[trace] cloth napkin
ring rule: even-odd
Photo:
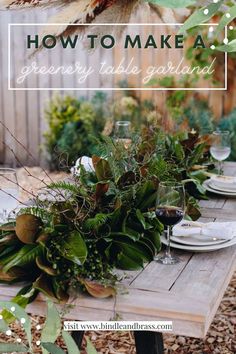
[[[78,158],[75,164],[76,165],[71,168],[71,173],[74,175],[79,175],[80,173],[80,166],[83,165],[83,166],[87,172],[94,172],[94,168],[93,165],[92,160],[91,158],[86,156],[81,156],[83,157]]]
[[[236,222],[213,222],[205,223],[189,221],[185,220],[173,227],[173,236],[179,236],[177,237],[184,236],[198,236],[202,236],[203,239],[208,240],[219,239],[230,240],[234,237],[236,237]]]
[[[210,183],[211,183],[216,187],[226,189],[235,190],[236,192],[236,177],[224,176],[213,176],[212,178],[211,176]]]

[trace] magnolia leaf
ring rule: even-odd
[[[218,35],[224,28],[226,26],[235,18],[236,18],[236,5],[232,6],[234,7],[229,8],[225,14],[222,16],[220,21],[217,27],[216,28],[215,35]],[[231,15],[230,16],[228,15],[226,17],[226,13]]]
[[[4,272],[5,271],[1,270],[1,266],[0,268],[0,282],[5,282],[9,283],[15,281],[19,279],[24,279],[26,275],[26,273],[22,268],[18,267],[14,267],[9,270],[10,271]]]
[[[129,172],[124,173],[119,179],[117,183],[117,185],[121,188],[126,187],[130,185],[134,184],[138,182],[140,178],[132,171],[127,171]]]
[[[113,252],[119,255],[116,258],[116,263],[119,268],[129,270],[133,270],[142,268],[144,262],[153,260],[153,254],[152,250],[148,245],[143,242],[135,241],[137,242],[133,242],[129,239],[124,237],[122,239],[118,239],[114,240],[113,245]]]
[[[82,279],[79,279],[81,282],[85,287],[89,294],[97,298],[106,298],[111,296],[115,296],[116,292],[114,288],[110,286],[105,286],[100,284],[93,281],[86,280]]]
[[[67,347],[68,354],[80,354],[80,351],[77,345],[72,337],[68,332],[63,330],[62,332],[62,336]]]
[[[74,231],[72,232],[71,232],[67,239],[62,243],[62,246],[60,251],[63,256],[67,259],[78,265],[82,265],[85,261],[87,257],[87,247],[81,235],[78,231]]]
[[[3,343],[0,343],[0,353],[15,353],[13,352],[28,353],[29,351],[29,347],[28,349],[25,345],[19,344]]]
[[[69,295],[68,294],[62,287],[61,283],[57,281],[58,280],[54,277],[52,277],[52,285],[53,291],[56,297],[60,302],[61,303],[67,303],[69,299]]]
[[[45,244],[48,239],[50,235],[45,233],[41,233],[37,238],[36,242],[38,243]]]
[[[0,307],[7,310],[13,314],[15,318],[16,318],[19,320],[24,319],[24,324],[22,321],[22,325],[26,333],[27,339],[30,346],[31,346],[31,342],[32,338],[31,333],[31,324],[30,319],[25,310],[20,306],[14,302],[8,302],[0,301]],[[10,310],[14,307],[14,312]]]
[[[148,246],[153,255],[154,256],[156,252],[157,251],[155,246],[153,242],[150,240],[148,236],[146,237],[147,236],[143,237],[142,238],[140,242],[143,243],[147,244],[145,245]],[[148,233],[147,235],[149,235]]]
[[[157,231],[149,231],[147,236],[149,240],[153,243],[156,249],[156,252],[159,252],[161,249],[161,244],[160,233]]]
[[[38,290],[45,294],[48,297],[54,299],[56,299],[55,294],[54,294],[52,285],[50,277],[45,274],[41,274],[36,280],[33,284],[33,288]]]
[[[15,233],[10,233],[6,234],[2,239],[1,237],[0,242],[1,246],[3,244],[8,244],[6,245],[12,244],[16,244],[16,242],[14,241],[18,240],[18,239]],[[18,242],[19,244],[19,241]]]
[[[152,4],[158,5],[163,7],[172,8],[185,8],[192,5],[197,1],[195,0],[148,0],[149,3],[154,3]]]
[[[43,353],[60,354],[66,354],[66,352],[61,349],[61,348],[56,345],[52,343],[46,342],[41,342],[41,346],[45,349],[43,349]]]
[[[23,214],[18,216],[17,215],[16,222],[15,231],[17,236],[20,240],[22,242],[26,244],[31,244],[35,242],[36,238],[41,226],[42,226],[42,222],[41,219],[33,215],[29,214]]]
[[[141,205],[143,201],[146,201],[149,196],[153,194],[156,190],[156,189],[153,182],[149,180],[142,185],[137,194],[136,203],[136,205],[139,209],[140,203]]]
[[[107,161],[96,156],[93,156],[92,158],[93,164],[95,171],[97,177],[99,181],[108,180],[112,178],[112,173],[108,161]]]
[[[39,269],[40,269],[46,273],[50,275],[52,275],[52,276],[57,274],[57,271],[54,269],[52,267],[46,260],[47,259],[43,259],[43,258],[39,256],[37,257],[36,258],[36,263]]]
[[[111,237],[112,240],[114,236],[117,237],[121,237],[121,240],[123,236],[125,237],[129,237],[131,240],[136,241],[140,238],[140,233],[137,231],[130,228],[126,226],[125,227],[123,231],[124,232],[112,232],[108,235]]]
[[[44,343],[51,342],[49,343],[54,343],[60,334],[62,325],[60,316],[53,302],[49,301],[47,303],[47,317],[41,335],[41,342]],[[46,346],[42,345],[45,349],[43,349],[43,354],[47,353]],[[49,353],[54,353],[50,349]]]
[[[181,27],[179,31],[179,35],[180,34],[191,28],[192,28],[206,22],[214,16],[221,6],[223,2],[223,0],[219,1],[220,2],[210,4],[194,12],[184,23]]]
[[[6,232],[11,231],[15,231],[15,224],[13,223],[7,223],[5,224],[0,226],[0,231]]]
[[[226,45],[219,46],[216,48],[218,51],[227,52],[236,52],[236,39],[233,40]]]
[[[117,261],[117,267],[124,270],[137,270],[143,267],[143,262],[142,258],[138,257],[137,257],[134,259],[129,256],[127,256],[123,253],[121,252]]]
[[[96,188],[95,197],[97,202],[98,201],[105,195],[109,188],[109,184],[107,183],[97,183]]]
[[[86,338],[87,346],[86,348],[87,354],[98,354],[98,353],[94,347],[89,339],[90,338]]]
[[[152,226],[148,223],[146,222],[145,217],[144,217],[142,212],[138,209],[136,211],[136,215],[139,221],[142,225],[144,230],[150,229]]]
[[[19,266],[22,267],[35,262],[37,256],[41,255],[42,253],[42,249],[41,245],[37,246],[33,245],[25,245],[17,252],[16,253],[14,258],[12,259],[4,266],[3,271],[7,272],[10,269],[15,266]]]

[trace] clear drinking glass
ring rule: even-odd
[[[114,138],[116,142],[122,143],[126,149],[128,149],[132,142],[131,135],[131,125],[130,121],[117,121],[115,124]]]
[[[18,205],[19,190],[17,182],[17,177],[16,170],[9,168],[0,168],[0,223],[6,222],[7,221],[10,214]]]
[[[211,142],[210,152],[213,158],[218,161],[218,174],[221,175],[223,174],[223,161],[228,158],[231,152],[231,145],[230,132],[228,131],[222,131],[218,130],[213,132]]]
[[[156,259],[157,262],[167,265],[176,264],[181,260],[179,258],[171,255],[170,244],[171,237],[172,227],[178,223],[182,220],[184,216],[185,204],[185,194],[184,187],[181,183],[171,182],[161,182],[158,188],[156,204],[156,215],[160,222],[165,226],[167,233],[167,240],[168,244],[166,250],[165,255],[161,257]]]

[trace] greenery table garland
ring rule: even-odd
[[[186,136],[170,136],[150,128],[145,128],[139,137],[134,137],[131,146],[125,148],[121,143],[114,143],[112,139],[105,137],[103,142],[98,148],[100,155],[92,157],[94,171],[86,171],[83,165],[78,166],[78,175],[74,176],[72,181],[64,181],[50,184],[46,186],[47,199],[37,197],[34,201],[35,205],[21,209],[15,220],[0,227],[0,281],[6,283],[25,282],[25,286],[13,300],[23,306],[34,299],[38,292],[42,292],[48,296],[62,302],[67,302],[69,298],[78,296],[79,292],[85,290],[93,296],[102,298],[115,295],[119,280],[114,271],[117,268],[132,270],[141,268],[145,262],[151,261],[161,248],[160,237],[163,227],[155,216],[155,199],[159,182],[165,180],[176,180],[185,182],[186,192],[186,214],[194,219],[200,216],[195,197],[205,197],[201,182],[206,178],[203,169],[209,168],[209,157],[207,139],[193,132]]]

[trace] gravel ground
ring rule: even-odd
[[[236,354],[236,305],[235,307],[236,301],[236,273],[225,293],[224,297],[222,301],[212,324],[205,339],[203,340],[185,337],[170,335],[164,335],[165,349],[165,354]],[[132,332],[86,332],[86,336],[89,337],[96,348],[99,354],[136,354]],[[14,338],[21,338],[24,342],[25,336],[18,324],[12,325],[13,336],[9,338],[2,334],[0,336],[0,342],[10,342],[14,341]],[[44,321],[44,318],[36,316],[32,316],[32,323],[34,343],[40,339],[40,330],[36,330],[36,325],[39,324],[43,325]],[[58,344],[61,348],[64,348],[63,340],[59,337]],[[35,344],[34,349],[34,353],[40,354],[41,351]],[[82,349],[80,354],[86,354],[86,350]],[[83,343],[83,349],[85,346],[85,339]]]
[[[165,354],[236,354],[236,273],[228,287],[211,326],[205,339],[203,340],[185,337],[170,335],[164,335],[165,349]],[[130,332],[86,332],[86,336],[90,338],[92,342],[95,346],[99,354],[136,354],[133,336]],[[32,191],[35,191],[38,186],[38,181],[31,177],[28,177],[26,172],[22,168],[19,172],[19,183],[24,186],[29,190],[29,186]],[[0,342],[10,342],[19,337],[24,341],[24,334],[18,324],[12,325],[13,336],[9,338],[0,333]],[[34,344],[40,337],[40,330],[36,330],[35,326],[40,323],[43,324],[44,320],[42,317],[32,316]],[[41,172],[39,168],[31,168],[30,172],[34,175],[40,176]],[[62,174],[53,174],[52,177],[55,180],[61,179]],[[63,349],[64,345],[62,339],[58,339],[58,343]],[[41,350],[35,346],[34,353],[41,353]],[[28,199],[27,193],[22,193],[22,199]],[[86,354],[86,350],[82,349],[81,354]],[[85,347],[85,339],[82,346]]]

